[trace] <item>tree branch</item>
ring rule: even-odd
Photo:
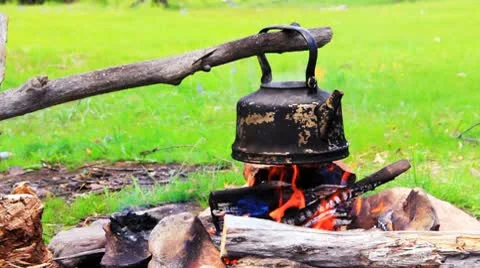
[[[166,84],[177,85],[186,77],[198,71],[208,71],[213,67],[233,61],[263,53],[298,51],[307,49],[304,39],[298,34],[283,32],[275,32],[251,36],[212,47],[198,50],[175,56],[113,67],[75,75],[49,81],[46,76],[33,78],[28,81],[23,86],[5,91],[0,93],[0,121],[66,102],[92,96],[130,88],[160,83]],[[309,29],[316,40],[318,47],[322,47],[332,39],[332,30],[328,27]]]
[[[0,85],[1,85],[4,79],[5,69],[6,49],[8,21],[8,17],[0,13]]]

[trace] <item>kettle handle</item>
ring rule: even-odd
[[[309,57],[306,70],[306,84],[308,88],[312,89],[316,89],[317,85],[317,82],[315,78],[315,68],[318,54],[316,41],[312,34],[306,29],[295,23],[291,25],[274,25],[263,28],[259,33],[260,34],[268,32],[270,30],[278,30],[295,31],[301,34],[304,38],[307,44],[309,51]],[[261,81],[263,85],[272,81],[272,73],[270,65],[264,53],[257,56],[262,72]]]

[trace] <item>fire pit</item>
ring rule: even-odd
[[[262,72],[261,86],[259,90],[239,100],[237,107],[237,126],[235,142],[232,146],[232,158],[246,163],[244,173],[249,187],[212,192],[209,202],[216,231],[221,231],[223,217],[227,214],[268,219],[288,224],[328,230],[341,230],[349,227],[360,209],[353,210],[356,197],[396,177],[410,167],[406,160],[390,166],[387,173],[383,170],[357,183],[355,174],[339,161],[349,155],[348,143],[344,135],[341,104],[342,92],[335,89],[331,94],[318,88],[314,74],[317,57],[317,48],[314,37],[307,30],[296,25],[290,26],[274,26],[261,29],[260,34],[273,29],[286,31],[290,34],[300,33],[306,41],[309,51],[309,57],[304,81],[272,82],[271,68],[264,54],[258,56]],[[356,206],[362,207],[357,201]]]

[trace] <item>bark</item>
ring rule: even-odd
[[[0,85],[1,85],[4,79],[5,72],[5,68],[6,50],[7,34],[8,18],[4,15],[0,13]]]
[[[34,195],[28,194],[14,194],[10,195],[0,196],[0,267],[13,267],[18,266],[23,267],[37,265],[44,265],[41,267],[57,267],[55,263],[52,263],[52,255],[48,250],[42,239],[42,226],[40,221],[43,210],[43,206],[39,198]]]
[[[18,88],[10,89],[0,93],[0,120],[11,118],[52,106],[70,101],[92,96],[130,88],[159,83],[177,85],[186,77],[198,71],[208,71],[213,67],[233,61],[263,53],[272,52],[278,53],[303,50],[307,48],[304,40],[300,35],[283,32],[275,32],[258,35],[254,35],[241,39],[229,42],[209,48],[197,50],[176,56],[113,67],[70,76],[54,80],[48,80],[47,76],[34,77]],[[317,42],[318,47],[322,47],[332,39],[332,32],[329,27],[309,29]]]
[[[311,266],[293,261],[284,259],[272,258],[265,259],[253,257],[245,257],[235,261],[233,267],[236,268],[313,268]]]
[[[453,265],[460,267],[478,267],[480,263],[480,231],[474,232],[438,232],[424,231],[420,232],[410,231],[397,232],[357,231],[330,232],[291,226],[265,220],[227,215],[222,236],[221,256],[228,258],[241,258],[247,256],[254,256],[264,258],[280,258],[287,259],[317,267],[403,267]]]

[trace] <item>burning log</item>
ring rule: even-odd
[[[149,268],[172,267],[210,267],[214,268],[225,267],[219,256],[219,251],[212,242],[207,232],[199,219],[190,213],[180,213],[180,214],[169,216],[161,220],[151,233],[149,244],[149,249],[152,254],[152,259],[148,265]]]
[[[419,188],[412,189],[408,188],[395,187],[367,197],[357,199],[353,207],[352,214],[357,215],[349,228],[359,228],[368,229],[376,227],[386,230],[427,230],[454,231],[475,231],[480,230],[480,223],[476,218],[447,202],[438,199]],[[381,225],[388,227],[383,229]]]
[[[12,195],[0,196],[0,267],[22,267],[38,265],[42,265],[42,267],[58,267],[52,260],[52,255],[43,241],[42,234],[41,216],[43,211],[43,206],[39,198],[35,195],[35,191],[26,184],[19,184],[14,190]]]
[[[427,194],[421,189],[413,189],[406,195],[399,195],[393,188],[368,197],[356,199],[351,213],[356,216],[353,221],[349,226],[350,229],[360,228],[364,229],[368,229],[376,227],[386,231],[398,231],[402,230],[421,231],[429,230],[434,231],[439,231],[440,223],[435,210]]]
[[[316,267],[402,267],[425,266],[437,267],[441,265],[460,267],[478,267],[480,263],[480,231],[474,232],[431,232],[427,231],[419,232],[406,231],[400,232],[377,232],[355,231],[331,232],[293,226],[282,224],[267,220],[226,215],[223,228],[221,251],[221,256],[225,258],[240,258],[248,256],[255,256],[261,258],[283,258]]]

